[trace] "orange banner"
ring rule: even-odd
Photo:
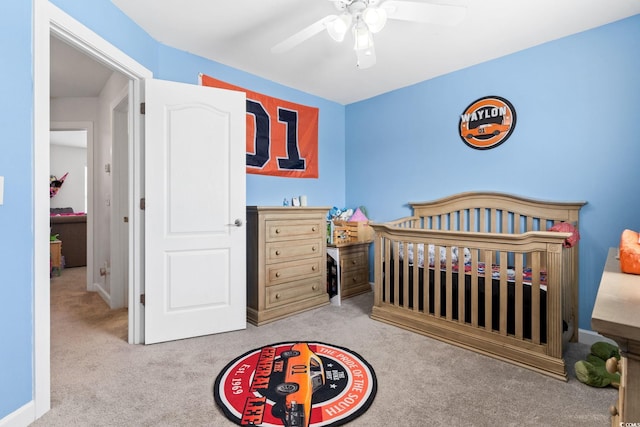
[[[205,75],[201,75],[201,85],[206,86],[245,92],[247,99],[246,130],[247,134],[246,147],[246,172],[253,174],[272,175],[299,178],[318,178],[318,122],[319,112],[317,108],[302,105],[271,97],[238,87]]]

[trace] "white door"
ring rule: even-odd
[[[244,93],[158,80],[145,80],[145,87],[145,219],[145,295],[144,316],[146,344],[242,329],[246,327],[246,246],[245,141],[246,99]]]

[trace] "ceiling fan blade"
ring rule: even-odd
[[[431,23],[447,25],[455,25],[461,22],[466,15],[466,7],[453,5],[439,4],[398,0],[387,0],[380,6],[387,11],[389,19],[394,19],[425,23]]]
[[[326,29],[326,24],[338,18],[336,15],[328,15],[294,34],[271,48],[271,53],[282,53],[291,49]]]

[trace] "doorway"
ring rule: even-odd
[[[83,254],[80,253],[80,243],[66,242],[65,252],[72,251],[73,260],[65,258],[66,266],[86,266],[86,291],[96,291],[93,280],[93,233],[89,232],[93,229],[92,211],[93,199],[93,165],[94,125],[92,121],[50,121],[50,128],[50,174],[70,173],[73,178],[66,180],[58,194],[51,199],[50,204],[51,208],[72,208],[74,213],[85,212],[85,222],[81,223],[82,218],[78,218],[77,226],[83,225],[85,229],[86,240]],[[69,148],[64,147],[62,150],[56,146],[62,144],[64,146],[71,145],[71,150],[83,152],[84,159],[78,158],[73,159],[68,155]],[[82,138],[72,137],[69,141],[69,135],[82,135]],[[80,233],[74,233],[74,238],[78,240]],[[55,138],[64,140],[56,143]],[[84,254],[84,262],[80,261]],[[55,226],[50,231],[55,232]],[[54,220],[49,220],[51,225]]]
[[[56,145],[50,145],[51,166],[60,174],[65,173],[67,178],[57,195],[51,198],[51,207],[62,209],[73,213],[74,218],[52,218],[52,221],[77,219],[74,223],[55,227],[67,230],[73,239],[62,244],[67,268],[87,265],[87,291],[97,291],[111,309],[125,307],[127,281],[121,273],[126,270],[127,243],[126,228],[121,226],[114,230],[114,219],[122,216],[119,210],[127,205],[127,123],[128,79],[121,74],[96,61],[84,53],[52,36],[50,40],[51,45],[50,98],[50,114],[52,134],[75,135],[83,131],[89,141],[85,148],[79,147],[60,148]],[[86,212],[86,221],[80,221],[76,214]],[[86,173],[86,204],[82,197]],[[76,157],[81,149],[85,152],[84,160]],[[84,260],[80,258],[79,252],[85,247],[89,250],[83,250]],[[112,280],[114,270],[117,280]],[[86,171],[81,169],[86,164]],[[86,226],[86,230],[79,229]]]
[[[113,71],[117,71],[128,80],[127,98],[130,105],[139,104],[141,97],[141,80],[152,77],[152,73],[49,2],[37,0],[34,4],[34,168],[34,201],[34,412],[34,418],[38,418],[50,409],[51,387],[50,354],[50,300],[48,260],[49,256],[49,197],[44,196],[49,179],[50,152],[49,148],[50,114],[50,41],[53,36]],[[134,259],[129,264],[129,296],[139,294],[142,281],[140,268],[136,269],[131,265],[141,265],[140,245],[140,212],[132,210],[129,216],[131,237],[128,243],[133,249],[128,254]],[[129,304],[128,316],[129,320],[128,342],[141,343],[141,314],[134,304]],[[134,116],[128,124],[129,130],[128,158],[140,158],[139,118]],[[141,170],[135,170],[129,161],[129,200],[141,198]]]

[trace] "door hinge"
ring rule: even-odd
[[[146,113],[146,102],[145,104],[144,102],[140,104],[140,114],[145,115]]]
[[[145,305],[145,294],[143,293],[144,294],[140,294],[140,303],[143,305]]]
[[[141,210],[145,210],[146,208],[146,202],[145,198],[141,198],[140,201],[140,208]]]

